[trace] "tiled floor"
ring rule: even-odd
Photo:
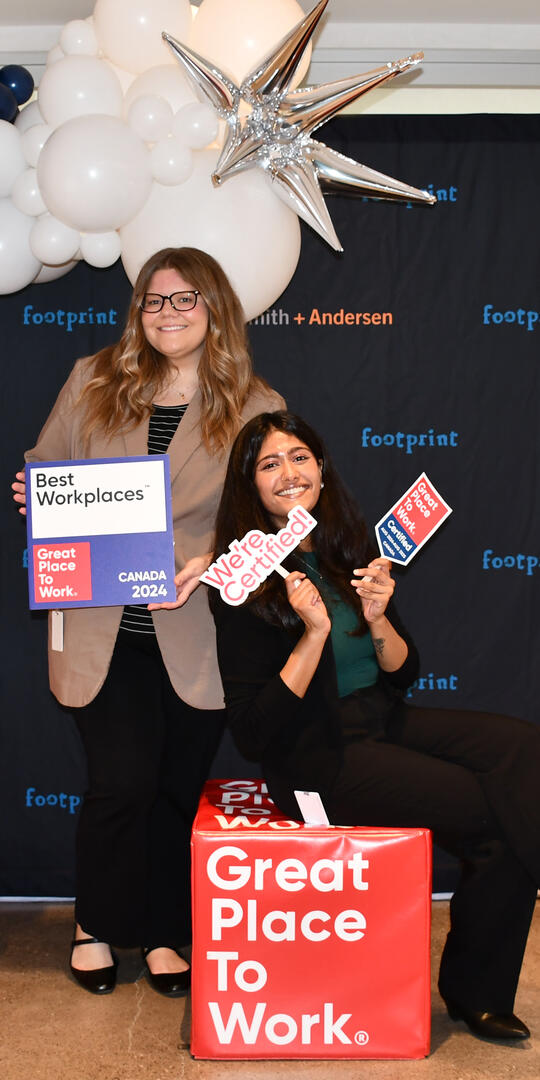
[[[493,1045],[473,1038],[461,1023],[451,1023],[437,993],[433,992],[432,1055],[422,1061],[265,1061],[221,1062],[195,1061],[189,1053],[190,999],[168,1000],[156,994],[145,981],[138,952],[122,951],[119,982],[114,994],[101,998],[92,996],[74,984],[66,973],[67,944],[71,936],[72,908],[65,904],[0,904],[0,1080],[200,1080],[271,1080],[275,1077],[290,1080],[357,1080],[488,1080],[537,1080],[540,1076],[540,902],[535,915],[515,1009],[534,1032],[530,1042],[516,1045]],[[435,902],[433,914],[433,938],[434,978],[448,919],[448,903]]]

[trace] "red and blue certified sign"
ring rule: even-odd
[[[452,511],[428,478],[423,472],[392,508],[376,525],[376,535],[381,555],[401,565],[407,565],[420,549],[440,526]]]
[[[37,609],[142,604],[176,599],[169,461],[167,454],[131,458],[33,463],[26,465],[29,584],[30,608]]]

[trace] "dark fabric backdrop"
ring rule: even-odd
[[[540,172],[540,121],[535,117],[491,116],[340,118],[325,127],[320,138],[347,155],[419,187],[431,186],[440,199],[434,208],[417,208],[336,196],[328,197],[330,210],[345,251],[338,256],[307,228],[303,229],[302,256],[292,283],[273,308],[249,326],[257,368],[319,430],[372,525],[423,470],[455,511],[407,570],[398,570],[397,601],[422,655],[421,679],[410,695],[413,703],[504,711],[538,722],[540,674],[536,600],[540,575],[539,515],[537,506],[540,312],[538,222],[538,176]],[[26,531],[10,500],[9,485],[26,447],[31,446],[74,360],[118,338],[131,289],[120,264],[99,272],[82,263],[65,278],[0,298],[0,320],[4,363],[3,454],[4,484],[2,666],[3,671],[0,895],[72,896],[73,892],[73,844],[78,802],[86,782],[80,746],[69,712],[58,706],[47,689],[45,615],[27,612]],[[250,775],[254,769],[240,759],[226,736],[213,767],[213,775]],[[454,870],[446,858],[437,859],[435,889],[451,887]],[[264,275],[263,250],[252,272]]]

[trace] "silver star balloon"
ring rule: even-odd
[[[339,111],[368,91],[418,64],[424,58],[421,52],[361,75],[326,84],[294,90],[289,89],[313,33],[329,1],[321,0],[238,85],[220,69],[166,33],[162,35],[186,71],[193,84],[227,123],[224,144],[212,178],[216,185],[243,170],[262,168],[272,181],[278,195],[336,250],[343,250],[335,232],[322,191],[360,194],[371,198],[429,204],[436,202],[434,196],[354,161],[312,138],[312,133]]]

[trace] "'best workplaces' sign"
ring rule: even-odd
[[[376,534],[379,547],[382,555],[399,564],[406,565],[439,527],[452,511],[429,480],[426,474],[422,473],[413,484],[391,509],[376,525]]]
[[[118,605],[133,603],[159,602],[176,598],[169,467],[168,455],[153,455],[144,457],[27,464],[26,469],[30,607],[34,609]]]

